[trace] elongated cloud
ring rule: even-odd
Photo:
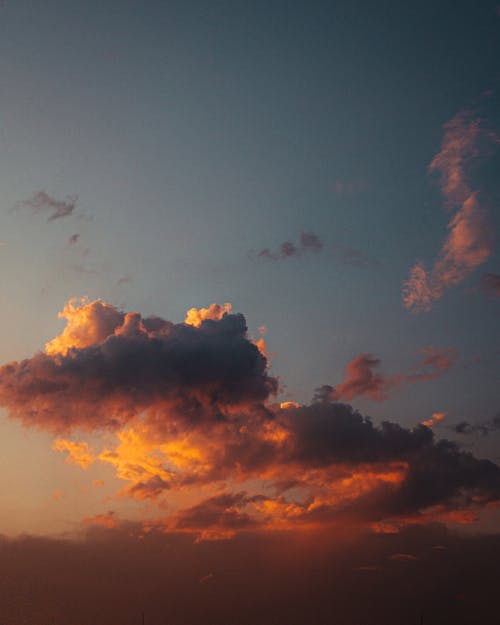
[[[453,431],[458,434],[463,435],[479,434],[485,436],[493,432],[500,430],[500,411],[494,418],[488,421],[477,423],[471,423],[464,420],[451,427]]]
[[[405,373],[399,373],[388,376],[378,372],[380,360],[371,354],[360,354],[346,365],[346,375],[344,381],[335,388],[327,386],[322,387],[322,395],[335,400],[345,400],[349,401],[358,396],[363,396],[376,401],[386,401],[390,390],[403,385],[435,379],[444,374],[453,364],[458,356],[454,348],[438,348],[431,346],[420,350],[423,357],[421,361],[412,371]]]
[[[429,166],[429,173],[439,175],[441,191],[446,208],[454,213],[448,224],[448,232],[432,268],[428,271],[421,260],[417,261],[411,270],[408,280],[403,284],[403,305],[414,312],[422,312],[429,311],[436,300],[440,299],[446,290],[460,284],[492,255],[494,241],[486,207],[479,191],[472,188],[470,181],[470,171],[472,166],[489,152],[495,141],[494,135],[482,127],[480,120],[474,118],[471,112],[461,112],[445,125],[445,132],[440,152],[436,155]]]
[[[48,214],[47,221],[51,222],[72,215],[76,207],[78,196],[74,195],[69,196],[64,200],[58,200],[42,190],[36,193],[28,199],[18,203],[17,207],[30,209],[34,213],[44,213]]]
[[[60,335],[30,359],[0,367],[0,403],[23,424],[58,433],[53,450],[65,454],[68,462],[85,469],[92,463],[94,472],[102,465],[113,468],[123,487],[114,496],[158,505],[158,517],[143,520],[143,530],[195,534],[201,540],[227,538],[239,532],[321,527],[347,522],[371,527],[374,523],[426,523],[432,520],[472,522],[481,509],[500,499],[500,468],[493,463],[476,459],[451,442],[438,440],[425,424],[409,430],[389,421],[377,425],[337,399],[364,395],[380,401],[393,386],[435,378],[452,366],[456,356],[454,349],[429,347],[421,351],[421,361],[408,373],[387,376],[374,372],[379,360],[365,353],[347,366],[347,378],[336,390],[325,388],[309,406],[294,402],[272,403],[278,388],[276,379],[269,374],[265,357],[247,335],[245,317],[231,313],[229,305],[190,310],[183,324],[123,311],[101,301],[71,300],[59,316],[67,322]],[[104,512],[84,522],[117,528],[116,517]],[[86,431],[92,434],[92,445],[82,439]],[[169,510],[165,517],[165,497]]]
[[[440,424],[445,418],[446,418],[447,414],[446,412],[436,412],[438,413],[433,413],[429,419],[423,421],[422,424],[430,428]]]
[[[298,243],[297,244],[291,241],[285,241],[280,246],[279,251],[272,251],[267,248],[260,250],[256,255],[257,257],[275,261],[280,260],[284,260],[293,257],[300,257],[305,253],[312,252],[319,253],[323,248],[323,242],[314,232],[302,232]]]

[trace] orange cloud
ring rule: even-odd
[[[490,151],[495,141],[494,135],[483,128],[479,120],[472,117],[470,112],[461,112],[445,125],[445,132],[441,149],[429,165],[429,173],[439,173],[441,190],[446,208],[456,211],[448,224],[448,234],[431,269],[427,272],[421,260],[416,262],[403,286],[403,303],[405,307],[415,312],[429,311],[434,301],[440,299],[446,290],[463,282],[474,270],[485,262],[493,254],[493,238],[487,210],[481,202],[479,193],[471,188],[468,172],[471,164]]]
[[[93,525],[103,527],[110,529],[114,529],[120,527],[122,524],[120,520],[115,517],[115,511],[110,511],[104,514],[98,514],[92,517],[83,518],[82,522],[87,525]]]
[[[446,412],[442,412],[440,413],[433,413],[430,419],[426,420],[422,422],[422,425],[424,425],[427,427],[433,427],[441,422],[446,418],[447,414]]]
[[[99,300],[89,302],[87,298],[78,299],[73,297],[58,315],[59,319],[66,319],[66,325],[62,333],[45,345],[46,354],[53,355],[60,354],[65,356],[71,348],[83,348],[101,343],[112,334],[122,324],[124,315],[114,307]]]
[[[53,450],[63,452],[69,452],[66,458],[66,462],[80,466],[84,470],[97,459],[91,452],[87,443],[83,441],[81,442],[76,442],[59,438],[54,441],[52,448]]]
[[[36,353],[32,358],[0,366],[0,403],[21,423],[58,433],[53,449],[67,453],[67,461],[85,468],[92,462],[112,467],[123,486],[114,497],[140,501],[144,510],[158,509],[159,520],[144,520],[144,531],[149,527],[168,532],[194,533],[201,540],[226,538],[239,532],[315,528],[344,523],[363,525],[386,522],[409,523],[414,519],[452,519],[463,510],[475,512],[500,499],[500,467],[461,451],[453,442],[435,440],[432,430],[421,425],[411,430],[386,421],[377,426],[347,404],[331,401],[363,395],[381,402],[393,387],[439,377],[453,365],[458,354],[451,348],[429,347],[421,350],[420,361],[408,372],[388,376],[374,371],[380,360],[369,354],[360,354],[346,368],[346,378],[335,392],[332,388],[307,406],[293,402],[273,403],[278,381],[269,375],[267,360],[248,336],[243,315],[211,310],[197,326],[121,311],[101,301],[71,300],[62,313],[68,325],[46,351]],[[60,432],[91,431],[94,440],[104,434],[102,451],[94,453],[85,442],[62,436]],[[106,513],[84,521],[118,528],[115,516]]]
[[[187,311],[184,323],[197,327],[201,325],[203,321],[207,319],[214,320],[220,320],[225,314],[229,314],[232,309],[232,304],[227,302],[222,305],[213,302],[208,308],[199,308],[201,309],[192,308]]]

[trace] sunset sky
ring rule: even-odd
[[[0,3],[0,278],[2,283],[0,385],[0,622],[4,625],[140,625],[143,612],[148,625],[312,624],[365,625],[494,623],[498,612],[489,601],[500,572],[500,6],[497,1],[231,1],[165,0],[47,1],[9,0]]]

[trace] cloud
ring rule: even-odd
[[[385,401],[388,397],[388,392],[392,389],[408,384],[435,379],[439,377],[452,366],[457,357],[457,352],[452,348],[438,348],[431,346],[420,350],[423,357],[422,361],[408,373],[400,373],[388,376],[375,371],[380,364],[380,360],[371,354],[360,354],[346,365],[346,375],[344,381],[335,388],[328,386],[324,386],[317,390],[317,397],[326,396],[332,399],[349,401],[358,396],[363,396],[376,401]]]
[[[220,305],[216,303],[212,303],[208,308],[202,308],[200,309],[192,308],[187,311],[184,323],[197,327],[200,327],[203,322],[207,319],[218,321],[225,315],[230,313],[232,309],[232,303],[227,303]]]
[[[219,320],[205,319],[198,327],[183,323],[177,324],[155,317],[142,318],[139,313],[124,313],[106,303],[71,300],[60,314],[68,323],[61,335],[46,345],[46,351],[35,354],[31,359],[9,363],[0,368],[0,403],[9,409],[10,414],[27,423],[61,432],[76,428],[115,428],[126,423],[141,412],[156,411],[166,414],[170,412],[187,421],[222,420],[233,410],[243,405],[262,402],[277,390],[277,381],[266,372],[266,359],[248,338],[245,318],[238,314],[226,314]]]
[[[141,522],[142,531],[194,534],[199,540],[221,540],[243,533],[349,525],[372,528],[383,523],[396,531],[407,525],[439,520],[448,523],[472,523],[489,504],[500,500],[500,467],[462,451],[455,443],[436,439],[431,429],[422,424],[411,430],[387,421],[378,425],[338,399],[363,395],[380,401],[391,387],[436,378],[452,366],[457,353],[450,348],[431,347],[421,350],[421,360],[409,372],[388,376],[373,372],[379,360],[365,353],[348,365],[346,379],[337,390],[324,386],[311,404],[273,403],[279,384],[269,372],[267,360],[248,336],[244,316],[232,313],[228,304],[189,311],[183,324],[119,310],[103,301],[71,300],[59,315],[67,324],[58,337],[47,343],[45,350],[24,361],[9,363],[0,368],[0,404],[6,407],[11,418],[57,434],[54,449],[68,454],[67,461],[86,469],[93,462],[94,476],[102,465],[113,469],[123,486],[113,497],[148,502],[148,510],[156,509],[158,514]],[[91,523],[109,524],[109,519],[97,516]],[[92,448],[82,437],[88,432],[92,437]]]
[[[125,274],[127,275],[122,276],[117,280],[116,285],[117,286],[121,286],[126,284],[130,284],[132,281],[132,276],[129,274]]]
[[[323,242],[314,232],[302,232],[299,239],[299,243],[297,244],[290,241],[286,241],[281,244],[278,253],[265,248],[256,253],[256,257],[274,261],[283,260],[293,257],[300,257],[305,253],[312,252],[319,253],[323,248]],[[255,256],[254,251],[251,256]]]
[[[402,553],[396,553],[391,555],[387,558],[393,561],[404,562],[414,562],[418,560],[417,556],[413,555],[414,554]]]
[[[47,221],[51,222],[72,215],[75,209],[78,199],[78,195],[67,196],[66,200],[58,200],[48,194],[44,190],[34,193],[31,197],[26,200],[19,202],[16,206],[20,208],[28,208],[34,213],[48,213]]]
[[[500,411],[494,418],[489,421],[478,423],[471,423],[465,420],[451,427],[454,432],[461,435],[466,435],[479,434],[485,436],[500,429]]]
[[[103,514],[98,514],[92,517],[83,518],[82,523],[87,525],[91,525],[98,526],[106,528],[111,529],[119,528],[122,524],[120,520],[115,516],[115,511],[110,511]]]
[[[423,421],[422,424],[430,428],[440,424],[445,418],[446,418],[447,414],[446,412],[440,412],[436,413],[433,413],[430,419],[426,420]]]
[[[446,124],[441,150],[434,158],[429,166],[429,173],[439,175],[441,191],[447,210],[455,211],[448,224],[448,234],[431,269],[427,271],[422,261],[418,260],[412,268],[408,279],[403,286],[403,305],[413,312],[425,312],[430,310],[434,302],[440,299],[446,290],[460,284],[476,269],[485,262],[493,253],[493,237],[487,210],[480,192],[472,188],[470,181],[470,172],[480,159],[492,151],[492,147],[496,140],[492,132],[485,129],[480,120],[474,117],[471,112],[467,111],[458,114]]]
[[[57,438],[54,443],[52,448],[57,451],[64,452],[68,452],[67,462],[71,464],[75,464],[79,466],[83,469],[85,469],[97,459],[91,452],[88,445],[85,441],[81,442],[76,442],[59,438]]]
[[[486,273],[481,276],[480,283],[480,289],[488,294],[491,299],[496,299],[500,298],[500,274]]]
[[[392,625],[418,621],[422,613],[425,621],[459,625],[495,622],[495,606],[492,602],[500,574],[500,538],[496,535],[464,535],[437,525],[408,529],[394,535],[358,534],[349,530],[263,535],[246,533],[230,540],[197,544],[186,534],[166,535],[156,531],[140,534],[140,529],[123,523],[115,528],[89,523],[84,537],[77,541],[22,536],[17,540],[0,539],[0,573],[3,596],[2,615],[5,623],[19,623],[20,605],[24,621],[68,625],[139,622],[144,611],[146,623],[165,623],[165,614],[172,625],[210,623],[229,625],[239,621],[267,625],[278,622],[309,623],[313,612],[316,625],[336,623],[382,623]],[[418,559],[406,565],[389,557],[397,553],[413,555]],[[447,549],[438,552],[432,548],[440,544]]]

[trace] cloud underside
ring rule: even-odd
[[[2,612],[4,623],[18,623],[20,613],[25,622],[73,625],[140,622],[143,612],[146,624],[167,622],[173,625],[199,625],[203,623],[271,625],[284,622],[297,625],[313,621],[319,625],[369,623],[396,625],[419,622],[421,614],[426,621],[449,625],[495,622],[494,598],[500,573],[500,540],[498,536],[464,536],[437,526],[410,528],[392,536],[368,534],[355,537],[339,531],[304,534],[242,534],[229,541],[194,544],[190,536],[146,533],[137,541],[132,525],[121,528],[92,528],[85,539],[73,542],[59,540],[24,538],[14,541],[0,540],[0,572],[3,596]]]
[[[241,531],[320,527],[349,523],[392,532],[409,523],[424,523],[434,520],[471,523],[484,508],[493,508],[500,498],[500,467],[486,460],[479,460],[447,440],[438,440],[425,424],[409,430],[389,421],[378,426],[338,399],[353,397],[357,371],[370,372],[374,363],[365,354],[337,392],[322,393],[309,405],[273,403],[278,387],[259,342],[249,338],[244,316],[231,313],[230,304],[189,311],[183,324],[121,311],[101,301],[72,300],[59,315],[67,321],[63,332],[30,359],[6,364],[0,370],[0,403],[24,425],[54,432],[54,449],[66,454],[68,461],[85,469],[92,463],[111,465],[124,486],[116,496],[158,503],[158,515],[143,521],[144,530],[193,533],[202,538],[225,538]],[[454,354],[429,347],[412,376],[434,377],[449,366]],[[117,527],[123,522],[106,511],[86,523]],[[388,380],[369,377],[364,390],[378,397]],[[97,449],[84,440],[87,432],[95,441],[102,432],[108,441],[112,431],[115,442]]]
[[[491,152],[496,139],[493,134],[482,127],[480,120],[473,117],[470,112],[461,112],[445,125],[445,131],[441,149],[429,165],[429,173],[440,175],[440,187],[446,208],[453,213],[447,227],[448,233],[431,268],[427,269],[422,261],[418,260],[411,269],[409,277],[403,285],[403,305],[414,312],[425,312],[430,310],[434,302],[440,299],[447,290],[460,284],[474,271],[490,258],[494,249],[494,239],[484,199],[478,189],[474,189],[470,182],[470,171],[475,164]]]

